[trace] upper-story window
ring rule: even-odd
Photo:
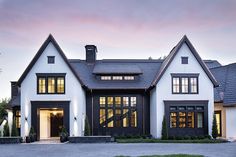
[[[64,94],[65,92],[65,74],[37,74],[37,93],[40,94]]]
[[[55,56],[48,56],[48,64],[54,64],[55,62]]]
[[[188,57],[181,57],[181,63],[184,64],[188,64]]]
[[[198,94],[198,74],[172,74],[172,93],[175,94]]]
[[[120,76],[114,75],[116,76],[111,75],[107,75],[105,76],[100,76],[100,79],[103,80],[109,81],[110,80],[118,81],[121,80],[125,80],[130,81],[131,80],[135,80],[135,76],[130,75],[132,76],[127,75],[129,76]]]

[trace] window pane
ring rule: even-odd
[[[65,88],[64,77],[58,77],[57,80],[57,93],[64,93],[65,91],[64,92]]]
[[[129,107],[129,97],[123,97],[123,106],[127,107],[128,105]]]
[[[197,83],[197,78],[190,78],[190,84],[191,82],[190,90],[191,88],[191,93],[197,93],[198,92],[197,89],[198,84]]]
[[[39,78],[38,81],[38,93],[46,93],[46,78]]]
[[[120,109],[116,109],[115,111],[116,119],[116,127],[121,127],[121,110]]]
[[[188,93],[188,78],[183,78],[181,79],[182,85],[182,93]]]
[[[203,128],[203,113],[197,113],[197,120],[198,128]]]
[[[131,111],[131,124],[130,122],[131,127],[137,127],[137,111]]]
[[[194,112],[188,112],[188,127],[190,128],[194,128]]]
[[[108,107],[112,107],[113,105],[113,97],[107,97],[107,101]]]
[[[124,80],[134,80],[134,76],[124,76]]]
[[[131,100],[131,107],[135,107],[137,102],[136,101],[136,97],[132,97],[130,98]]]
[[[48,77],[48,93],[55,93],[55,78],[53,77]]]
[[[173,77],[173,93],[179,93],[180,91],[180,89],[179,78],[177,78]]]
[[[121,76],[113,76],[112,79],[115,80],[123,80],[123,77]]]
[[[184,112],[179,112],[179,128],[185,128],[186,126],[186,113]]]
[[[111,76],[101,76],[101,80],[111,80]]]
[[[105,127],[105,122],[106,118],[105,109],[100,109],[100,126]]]
[[[215,113],[217,126],[218,135],[222,134],[221,133],[221,117],[220,113]]]
[[[113,109],[109,109],[107,110],[108,112],[108,117],[107,119],[108,125],[106,126],[110,127],[114,127],[113,114]]]
[[[99,100],[100,107],[105,107],[106,99],[105,97],[100,97]]]
[[[177,124],[177,113],[173,112],[171,113],[170,114],[170,128],[176,128]]]
[[[121,103],[121,97],[115,97],[115,102],[116,106],[120,107]]]
[[[128,109],[123,109],[123,127],[128,127],[129,123]]]

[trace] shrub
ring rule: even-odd
[[[185,138],[182,136],[176,136],[176,140],[183,140]]]
[[[0,137],[2,137],[2,131],[0,129]]]
[[[13,122],[12,127],[11,136],[19,136],[19,135],[18,131],[16,127],[16,123],[14,119]]]
[[[169,136],[168,139],[171,140],[175,140],[176,139],[175,136]]]
[[[29,137],[31,142],[34,142],[36,139],[36,135],[35,131],[33,127],[30,128]]]
[[[4,137],[9,137],[10,136],[10,132],[8,122],[4,125],[3,134]]]
[[[218,132],[216,118],[215,114],[213,117],[212,131],[212,136],[215,140],[217,138]]]
[[[205,139],[205,136],[201,135],[202,136],[198,136],[198,138],[199,140],[204,139]]]
[[[85,130],[84,135],[86,136],[90,136],[91,135],[91,131],[89,121],[87,116],[86,115],[85,122]]]
[[[209,135],[205,135],[205,139],[210,139],[213,138]]]
[[[165,115],[163,116],[162,129],[162,135],[161,139],[163,140],[167,140],[168,139],[168,135],[167,126]]]
[[[68,137],[69,135],[65,127],[63,125],[60,135],[60,141],[63,142],[64,142],[68,141]]]
[[[192,138],[190,136],[186,135],[184,136],[184,140],[190,140]]]

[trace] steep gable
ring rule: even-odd
[[[176,46],[172,49],[170,53],[166,58],[162,64],[160,69],[155,78],[153,81],[151,86],[154,87],[159,81],[171,63],[179,51],[180,49],[183,45],[185,43],[188,47],[204,71],[207,75],[209,79],[210,79],[214,86],[215,87],[219,86],[216,80],[212,74],[209,70],[208,68],[199,55],[189,40],[185,34],[184,36]]]
[[[83,87],[84,85],[77,74],[76,73],[72,67],[69,63],[67,58],[62,50],[52,35],[50,34],[46,40],[42,45],[30,63],[18,81],[18,86],[21,86],[21,84],[27,75],[33,67],[37,61],[43,53],[44,51],[50,43],[55,47],[57,51],[64,61],[69,68],[80,83]]]

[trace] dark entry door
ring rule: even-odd
[[[52,112],[50,115],[51,129],[50,128],[51,132],[51,137],[59,137],[59,135],[61,131],[63,124],[63,115],[60,113],[55,114],[55,116]]]

